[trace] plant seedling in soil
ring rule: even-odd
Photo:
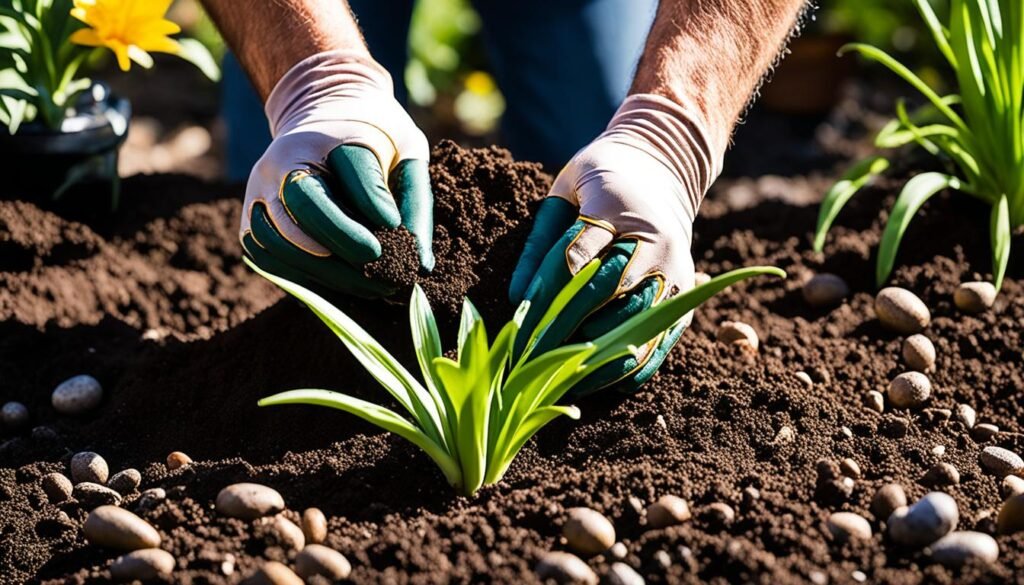
[[[847,44],[839,53],[854,51],[889,68],[919,91],[929,103],[910,114],[902,100],[897,103],[897,117],[884,127],[876,137],[877,147],[896,148],[913,143],[950,163],[959,173],[924,172],[913,177],[899,194],[881,238],[876,269],[878,287],[889,278],[901,239],[914,214],[934,194],[948,187],[978,198],[992,206],[990,222],[994,285],[999,290],[1009,261],[1011,230],[1024,224],[1024,4],[1019,0],[951,0],[949,22],[941,24],[928,0],[913,0],[932,34],[936,46],[954,70],[960,92],[942,97],[909,69],[878,48],[860,43]],[[890,166],[886,158],[878,156],[859,162],[830,189],[822,202],[813,249],[821,252],[828,229],[844,204],[866,183]]]
[[[731,271],[631,318],[594,341],[561,346],[534,357],[530,354],[545,330],[574,295],[581,290],[601,266],[597,259],[580,271],[557,296],[530,336],[522,356],[513,362],[513,345],[530,303],[521,303],[514,316],[491,342],[478,312],[468,299],[464,300],[458,336],[456,361],[443,356],[437,324],[424,292],[415,285],[410,303],[410,323],[417,360],[424,379],[423,385],[353,320],[314,292],[263,271],[247,260],[250,267],[306,304],[342,341],[359,361],[408,413],[409,419],[393,410],[345,394],[317,389],[298,389],[261,399],[258,405],[309,404],[341,409],[410,441],[431,457],[454,488],[466,495],[473,495],[481,486],[498,483],[519,451],[538,430],[562,414],[578,420],[578,408],[557,403],[578,382],[606,363],[629,354],[667,330],[703,302],[731,284],[753,276],[767,274],[785,277],[785,272],[775,267],[752,267]]]

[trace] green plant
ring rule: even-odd
[[[711,296],[735,282],[760,274],[786,275],[775,267],[757,267],[735,270],[638,314],[592,342],[566,345],[534,357],[530,353],[546,327],[600,267],[596,260],[580,271],[558,295],[530,336],[523,355],[513,363],[513,344],[530,303],[524,302],[491,343],[478,311],[465,299],[458,334],[457,361],[443,356],[438,328],[425,294],[415,286],[410,303],[410,321],[416,357],[426,384],[422,384],[351,318],[314,293],[298,285],[265,272],[246,260],[253,269],[305,303],[342,341],[359,361],[407,412],[411,420],[394,411],[354,397],[324,390],[306,389],[285,392],[260,400],[259,405],[312,404],[341,409],[410,441],[430,456],[453,487],[470,496],[482,486],[499,482],[518,452],[539,429],[560,415],[579,418],[579,409],[557,403],[574,385],[602,365],[634,351],[662,333]]]
[[[914,214],[934,194],[948,187],[978,198],[992,206],[990,225],[995,289],[1000,289],[1009,260],[1011,231],[1024,223],[1024,6],[1020,0],[951,0],[948,25],[942,25],[927,0],[913,0],[933,37],[934,42],[955,73],[959,94],[940,96],[911,71],[882,50],[859,42],[845,46],[839,54],[854,51],[887,67],[909,83],[929,101],[926,106],[909,113],[903,100],[897,102],[896,117],[876,136],[876,145],[882,148],[895,148],[913,143],[951,163],[957,173],[923,172],[909,180],[898,196],[880,242],[876,270],[876,283],[880,286],[889,278],[902,237]],[[889,167],[884,157],[873,157],[854,166],[823,198],[814,243],[814,249],[821,252],[828,229],[844,204],[869,180]]]
[[[128,71],[131,60],[146,69],[154,64],[148,51],[171,52],[194,64],[211,79],[218,79],[219,70],[208,51],[197,41],[185,38],[171,39],[167,35],[179,31],[178,26],[164,18],[171,0],[0,0],[0,120],[13,135],[23,123],[39,120],[49,128],[59,130],[78,94],[90,87],[91,79],[78,76],[82,67],[100,46],[108,48],[116,55],[121,70]]]

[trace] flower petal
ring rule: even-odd
[[[84,28],[76,31],[68,38],[73,43],[80,45],[97,47],[105,45],[104,41],[98,36],[95,30],[88,28]]]

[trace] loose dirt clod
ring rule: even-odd
[[[931,318],[929,309],[920,298],[910,291],[899,287],[885,287],[877,294],[874,306],[877,317],[883,326],[898,333],[909,334],[918,333],[930,324]]]
[[[962,283],[954,293],[954,302],[959,309],[968,313],[979,313],[992,307],[994,303],[997,293],[993,284],[988,282],[980,281]]]
[[[364,273],[368,278],[393,285],[403,292],[400,296],[404,299],[409,289],[417,282],[420,269],[420,262],[416,247],[416,240],[414,235],[403,227],[395,229],[375,231],[374,235],[381,244],[382,254],[379,259],[364,265]]]
[[[615,542],[615,530],[613,525],[604,515],[597,511],[589,508],[573,508],[567,511],[568,517],[563,526],[562,533],[568,544],[575,552],[589,556],[601,553],[609,549]]]
[[[936,360],[936,351],[934,346],[930,339],[921,334],[914,334],[905,339],[902,346],[902,354],[904,361],[909,368],[919,372],[926,373],[930,371],[934,368]]]

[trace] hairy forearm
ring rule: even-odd
[[[349,50],[369,54],[346,0],[201,0],[204,6],[248,74],[261,98],[265,100],[279,79],[295,64],[307,57],[327,50]]]
[[[662,0],[635,77],[631,93],[654,93],[680,103],[692,103],[702,116],[715,146],[724,150],[736,122],[766,73],[780,54],[808,0]]]

